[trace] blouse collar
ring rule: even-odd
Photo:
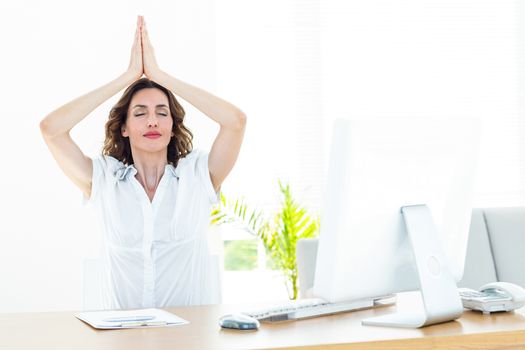
[[[115,171],[115,178],[120,181],[123,181],[132,176],[134,176],[137,174],[137,170],[132,163],[131,165],[123,166]],[[166,173],[170,174],[174,177],[179,178],[179,173],[177,169],[170,164],[165,165],[165,169],[164,173]]]

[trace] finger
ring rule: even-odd
[[[147,44],[146,40],[142,31],[141,30],[140,37],[140,38],[142,46],[143,47]]]
[[[144,43],[148,43],[149,42],[146,30],[144,26],[142,27],[141,36],[142,40]]]
[[[138,40],[140,40],[142,28],[141,16],[139,16],[137,24],[137,34]]]
[[[137,36],[138,38],[140,34],[139,22],[139,19],[137,17],[137,21],[135,31],[134,42],[138,41],[137,40]]]
[[[137,28],[135,33],[134,40],[134,46],[135,46],[140,43],[140,37],[138,28]]]
[[[147,34],[147,26],[145,21],[143,18],[142,27],[142,32],[146,34]]]
[[[142,35],[143,41],[150,43],[149,42],[149,37],[148,32],[146,26],[146,24],[144,23],[142,31]]]

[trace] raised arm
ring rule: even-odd
[[[45,141],[53,156],[62,170],[82,191],[89,198],[91,194],[92,170],[92,159],[84,155],[78,146],[70,136],[70,130],[97,107],[112,96],[141,77],[143,73],[140,32],[141,18],[137,19],[137,28],[132,49],[130,63],[127,71],[117,78],[93,91],[79,97],[48,114],[40,123],[40,128]]]
[[[143,60],[144,66],[144,73],[150,79],[167,88],[177,95],[190,103],[221,126],[218,134],[215,139],[209,155],[208,165],[212,182],[216,191],[220,186],[233,167],[238,157],[244,134],[246,122],[246,116],[240,109],[228,102],[200,88],[191,85],[173,77],[160,69],[156,61],[153,48],[149,38],[145,22],[142,27]]]

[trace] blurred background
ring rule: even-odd
[[[222,187],[223,193],[230,198],[244,197],[250,205],[270,213],[280,204],[278,178],[289,183],[296,199],[313,213],[320,213],[332,121],[340,117],[407,116],[420,118],[437,117],[475,117],[483,119],[484,131],[474,207],[523,205],[525,201],[525,69],[525,3],[507,0],[352,0],[289,0],[101,1],[0,1],[1,77],[0,200],[0,312],[79,310],[83,307],[84,269],[85,259],[96,259],[100,252],[100,235],[93,211],[82,205],[82,194],[59,169],[41,138],[38,123],[50,112],[65,103],[112,80],[127,69],[137,16],[144,14],[160,67],[174,76],[205,89],[239,106],[249,116],[245,139],[237,164]],[[259,242],[241,229],[232,225],[209,230],[216,250],[223,259],[223,301],[227,303],[288,298],[279,272],[269,268]],[[73,137],[87,155],[94,157],[101,151],[106,118],[119,93],[95,110],[71,132]],[[219,128],[212,121],[183,100],[188,125],[195,135],[194,146],[208,151]]]

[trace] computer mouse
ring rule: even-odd
[[[226,315],[221,317],[219,321],[219,325],[223,328],[245,330],[255,330],[259,328],[260,324],[258,320],[250,316],[241,313],[232,314]]]

